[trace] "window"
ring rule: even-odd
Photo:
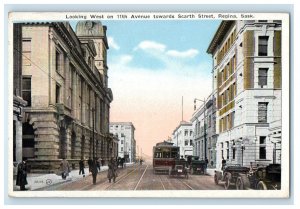
[[[31,64],[31,39],[23,39],[22,42],[22,64],[25,66],[30,66]]]
[[[70,78],[69,93],[69,98],[68,103],[69,107],[73,108],[72,107],[72,102],[73,96],[72,98],[73,92],[73,84],[75,84],[74,79],[74,68],[72,65],[70,68],[70,75],[69,73]]]
[[[125,141],[121,140],[121,144],[125,143],[123,142]]]
[[[233,140],[232,145],[232,159],[235,160],[236,150],[235,146],[235,142]]]
[[[193,132],[194,131],[190,131],[190,136],[192,136]]]
[[[234,127],[235,111],[234,110],[231,114],[231,127]]]
[[[259,159],[266,159],[266,136],[260,136],[259,141],[260,146],[259,149]]]
[[[56,103],[60,103],[60,85],[58,84],[56,84],[56,98],[55,96],[56,100],[55,99]]]
[[[22,96],[25,101],[27,101],[27,106],[29,106],[30,108],[31,104],[31,78],[25,77],[23,77],[22,80]]]
[[[193,140],[190,140],[190,146],[193,146]]]
[[[55,60],[56,64],[56,71],[59,73],[61,73],[61,65],[62,67],[61,62],[61,55],[59,51],[56,51],[56,62]]]
[[[233,83],[232,88],[232,99],[234,99],[236,95],[236,85],[237,84]]]
[[[228,161],[229,157],[229,142],[226,142],[226,153],[227,151],[226,155],[227,154],[226,158]]]
[[[224,125],[223,124],[223,117],[220,122],[220,132],[223,132]]]
[[[211,115],[209,115],[208,120],[208,127],[211,127]]]
[[[185,130],[184,135],[187,136],[188,136],[188,130]]]
[[[232,68],[233,68],[232,72],[235,72],[236,66],[236,56],[233,56],[233,64]]]
[[[225,81],[224,76],[224,70],[222,70],[221,73],[221,80],[220,78],[221,84]]]
[[[224,92],[221,96],[221,106],[222,108],[225,104],[226,103],[224,97]]]
[[[258,105],[258,122],[261,123],[267,123],[267,115],[268,103],[266,102],[259,102]]]
[[[188,140],[185,140],[185,146],[188,146]]]
[[[230,91],[229,87],[226,91],[226,96],[227,94],[226,98],[227,96],[227,103],[231,101],[230,95]]]
[[[268,41],[269,37],[267,36],[259,36],[258,54],[258,56],[266,56],[268,55],[267,51],[268,53]]]
[[[226,78],[230,78],[229,77],[231,73],[230,72],[231,68],[230,70],[230,65],[228,61],[228,64],[226,66],[226,75],[227,73]]]
[[[268,75],[267,77],[268,72],[268,68],[259,68],[258,75],[258,85],[262,87],[260,88],[263,88],[263,86],[267,86],[267,79]]]
[[[123,147],[121,147],[121,151],[123,151]]]

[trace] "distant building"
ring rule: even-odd
[[[219,134],[217,142],[217,167],[221,166],[222,156],[226,159],[227,163],[240,164],[250,167],[250,163],[261,164],[267,164],[273,162],[274,143],[276,143],[276,149],[280,149],[280,141],[275,142],[271,141],[275,138],[270,136],[270,124],[277,120],[277,127],[281,127],[281,42],[281,21],[263,20],[243,20],[241,21],[222,21],[209,46],[207,52],[212,55],[213,61],[213,83],[214,87],[217,91],[217,111],[216,132]]]
[[[100,21],[78,21],[75,33],[68,22],[61,22],[21,23],[21,35],[19,39],[22,43],[22,47],[18,52],[22,57],[22,97],[28,103],[24,109],[22,141],[22,158],[28,159],[32,170],[49,172],[56,171],[62,158],[66,158],[75,166],[80,158],[100,157],[104,160],[108,160],[116,147],[116,142],[109,134],[109,118],[110,104],[113,99],[112,91],[107,85],[107,53],[108,45],[106,35],[106,27],[102,25]]]
[[[208,167],[215,167],[216,163],[216,144],[217,140],[216,127],[216,98],[212,93],[205,101],[203,100],[201,105],[197,108],[192,117],[191,120],[193,127],[194,151],[194,155],[199,157],[199,159],[204,160],[207,158],[209,163]]]
[[[173,131],[172,138],[172,143],[180,148],[180,157],[182,156],[185,158],[187,158],[187,156],[192,156],[193,154],[193,148],[194,144],[193,135],[193,128],[192,123],[187,122],[185,121],[181,121],[177,128]]]
[[[127,163],[128,162],[134,162],[136,158],[136,147],[135,132],[135,128],[132,122],[111,122],[110,125],[110,133],[117,137],[118,137],[119,141],[118,148],[118,157],[125,158]]]

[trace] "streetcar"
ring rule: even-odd
[[[153,173],[155,174],[162,173],[169,174],[169,172],[175,165],[175,161],[179,159],[179,147],[173,145],[173,143],[164,141],[165,142],[157,143],[153,148]]]

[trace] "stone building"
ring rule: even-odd
[[[193,124],[194,151],[194,155],[199,157],[200,160],[205,160],[207,157],[208,163],[209,161],[208,167],[215,167],[216,163],[216,144],[217,140],[216,127],[216,99],[213,93],[207,97],[209,98],[203,100],[199,100],[203,103],[196,109],[196,102],[200,99],[195,99],[195,111],[191,119],[191,123]]]
[[[32,170],[49,172],[57,169],[60,159],[65,158],[72,162],[74,166],[78,164],[79,158],[100,157],[105,160],[109,159],[117,148],[117,141],[109,133],[109,120],[110,104],[113,99],[113,94],[107,83],[107,53],[108,45],[106,35],[106,26],[102,25],[100,21],[79,21],[76,26],[76,33],[68,22],[38,23],[23,23],[21,27],[22,33],[19,38],[22,42],[22,97],[27,101],[27,105],[24,109],[23,126],[23,157],[29,160]]]
[[[180,123],[173,132],[172,135],[172,142],[174,145],[179,147],[180,154],[179,152],[180,157],[182,156],[185,158],[187,158],[187,156],[192,156],[193,154],[193,148],[194,144],[193,133],[194,129],[193,128],[192,123],[187,122],[185,121],[181,121]]]
[[[23,109],[27,104],[27,102],[23,100],[22,95],[22,54],[19,52],[22,52],[22,41],[20,38],[22,34],[22,29],[21,24],[16,23],[13,27],[13,40],[14,44],[13,55],[13,162],[22,162],[22,127]]]
[[[270,123],[281,119],[281,21],[264,20],[252,21],[242,20],[244,21],[222,21],[209,46],[207,52],[212,55],[213,61],[213,83],[214,87],[217,91],[217,111],[216,132],[219,134],[217,142],[217,167],[221,166],[222,156],[226,159],[228,163],[241,164],[245,166],[250,166],[250,163],[261,164],[267,164],[273,162],[273,151],[272,138],[269,137],[270,131]]]
[[[117,137],[119,139],[118,148],[118,157],[125,158],[126,162],[134,162],[136,158],[136,147],[135,132],[135,128],[132,122],[111,122],[110,125],[110,133]]]

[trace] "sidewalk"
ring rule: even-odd
[[[67,183],[73,182],[79,180],[83,178],[83,174],[79,175],[79,169],[73,169],[69,174],[69,175],[66,180],[63,180],[62,177],[57,175],[53,173],[49,174],[28,173],[27,176],[27,180],[28,184],[24,187],[30,191],[35,190],[47,187],[53,185]],[[20,191],[20,187],[16,185],[16,180],[14,180],[13,183],[13,190],[16,191]],[[100,171],[99,172],[107,171],[109,166],[105,165],[100,167]],[[86,177],[90,175],[88,167],[84,169],[85,173],[85,177]],[[125,163],[124,166],[125,168],[134,165],[133,163]]]
[[[66,180],[63,180],[62,177],[55,174],[54,173],[48,174],[28,173],[27,177],[27,181],[28,183],[25,187],[26,189],[31,190],[35,190],[50,186],[52,185],[59,184],[67,182],[73,182],[83,178],[83,174],[79,175],[79,169],[73,169],[69,174],[69,175]],[[13,190],[15,191],[19,191],[20,187],[16,185],[16,180],[14,180],[13,183]],[[108,166],[101,166],[100,171],[101,172],[108,170]],[[85,173],[85,177],[86,177],[90,175],[88,167],[84,169]]]

